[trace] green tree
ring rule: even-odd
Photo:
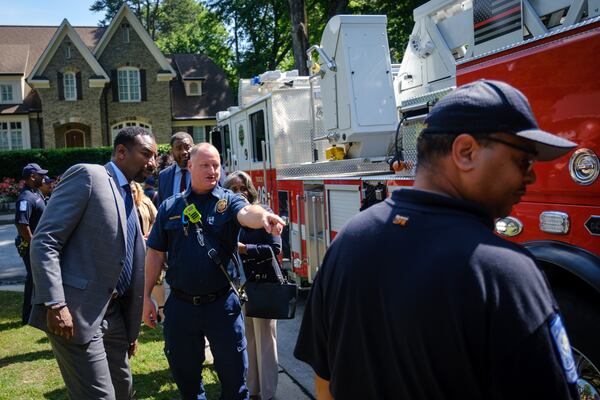
[[[293,65],[293,59],[290,51],[292,46],[289,7],[287,0],[206,0],[207,6],[218,15],[221,19],[230,29],[230,42],[233,46],[235,52],[236,66],[241,77],[250,77],[261,73],[267,70],[272,70]]]
[[[152,39],[156,39],[158,16],[160,12],[160,0],[95,0],[90,7],[90,10],[96,12],[104,12],[106,16],[98,23],[102,26],[107,26],[112,20],[123,4],[127,4],[132,10],[152,37]]]
[[[388,37],[392,62],[400,62],[414,24],[413,15],[413,10],[417,7],[427,2],[427,0],[408,0],[392,2],[384,0],[351,0],[348,5],[348,11],[353,14],[377,14],[386,15],[388,19]]]
[[[164,53],[202,53],[207,55],[216,63],[226,70],[229,75],[233,75],[235,71],[233,60],[233,52],[228,44],[228,32],[219,18],[202,4],[194,0],[164,0],[161,6],[157,25],[158,33],[156,43]]]

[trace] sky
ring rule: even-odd
[[[95,13],[88,10],[93,1],[91,0],[0,0],[0,25],[43,25],[58,26],[65,17],[74,26],[96,26],[99,20],[103,19],[103,13]]]

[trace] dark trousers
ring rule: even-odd
[[[26,278],[24,287],[24,291],[22,309],[22,324],[25,325],[28,323],[31,310],[31,303],[33,283],[32,277],[29,248],[23,255],[22,258],[25,265],[26,271]]]
[[[202,366],[205,359],[205,337],[209,340],[211,351],[214,357],[214,365],[221,384],[221,400],[248,399],[248,391],[246,385],[246,378],[248,363],[243,317],[238,297],[232,291],[211,303],[199,305],[193,305],[170,295],[164,307],[165,319],[164,327],[165,351],[174,380],[178,387],[182,400],[206,400],[202,379]]]

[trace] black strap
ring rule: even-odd
[[[221,258],[216,248],[209,243],[209,249],[207,253],[210,259],[217,265],[218,265],[228,281],[231,288],[234,292],[239,298],[241,302],[245,302],[247,298],[242,286],[239,290],[224,266]],[[204,232],[202,228],[203,226],[201,219],[199,222],[200,224],[192,222],[196,229],[197,236],[202,234]],[[234,264],[238,277],[241,276],[238,263],[236,261],[234,254],[232,257]],[[182,195],[187,208],[189,204],[187,200],[187,195],[189,194],[189,190]],[[212,235],[202,235],[205,236],[208,242]],[[203,247],[206,245],[199,240],[199,244]],[[206,233],[211,232],[210,228]]]

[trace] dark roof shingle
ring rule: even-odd
[[[188,119],[202,119],[215,118],[218,111],[223,111],[233,105],[231,92],[225,72],[207,56],[202,54],[174,54],[166,56],[178,74],[177,78],[171,81],[171,98],[173,119],[183,120]],[[192,79],[202,79],[202,96],[187,96],[183,81]]]

